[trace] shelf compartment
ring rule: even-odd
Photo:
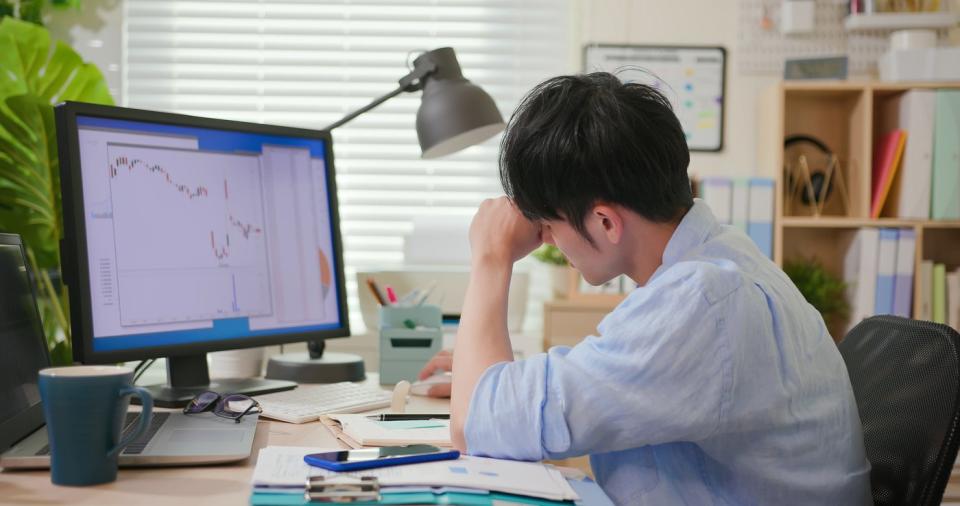
[[[824,143],[839,159],[850,202],[848,208],[844,210],[843,202],[836,185],[824,207],[822,215],[829,216],[867,217],[869,208],[870,143],[872,118],[872,96],[864,87],[849,88],[844,85],[831,88],[812,88],[794,87],[784,88],[784,137],[801,134],[813,137]],[[793,205],[792,216],[812,216],[812,210],[809,206]],[[825,164],[812,161],[811,171]],[[784,158],[783,164],[793,162]],[[782,185],[784,192],[787,185]]]

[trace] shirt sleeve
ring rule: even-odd
[[[554,459],[586,454],[604,453],[674,441],[696,441],[707,437],[717,430],[730,394],[732,378],[731,354],[725,331],[725,309],[734,290],[717,290],[716,286],[703,287],[703,273],[693,272],[672,280],[657,289],[633,294],[598,326],[602,337],[590,336],[575,347],[556,347],[525,360],[499,363],[488,368],[480,378],[472,397],[464,433],[469,454],[524,460]]]

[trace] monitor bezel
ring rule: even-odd
[[[61,261],[64,281],[70,286],[69,293],[74,360],[83,363],[108,363],[164,357],[192,355],[209,352],[284,344],[350,336],[350,330],[346,294],[343,256],[332,140],[329,131],[208,118],[187,115],[68,101],[55,106],[55,118],[57,127],[64,223],[64,238],[61,244]],[[189,343],[103,351],[94,350],[94,337],[86,229],[77,120],[77,116],[133,121],[281,136],[289,136],[322,141],[325,146],[324,152],[328,195],[331,212],[330,220],[333,230],[333,251],[337,292],[339,299],[338,310],[341,328]]]
[[[0,421],[0,454],[44,425],[43,404],[42,399],[4,421]],[[50,366],[49,352],[38,307],[34,273],[30,265],[21,237],[16,234],[0,233],[0,245],[18,247],[26,269],[32,298],[36,324],[35,333],[43,341],[40,346],[43,356],[41,369]]]

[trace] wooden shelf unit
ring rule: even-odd
[[[785,260],[812,258],[819,260],[828,270],[842,278],[844,257],[858,229],[864,227],[913,228],[916,234],[915,273],[919,272],[920,260],[930,259],[947,264],[948,269],[960,268],[960,221],[946,221],[903,219],[892,217],[870,218],[871,172],[874,141],[895,123],[895,106],[903,93],[911,89],[960,88],[960,82],[906,82],[902,83],[853,81],[782,82],[768,90],[760,97],[759,120],[758,161],[763,168],[772,168],[776,174],[774,233],[774,261],[782,266]],[[845,212],[836,197],[827,205],[822,216],[784,215],[783,142],[786,136],[801,133],[811,135],[825,142],[840,158],[851,205]],[[919,279],[914,275],[914,315],[919,309],[917,290]],[[844,323],[831,326],[831,333],[839,339]]]

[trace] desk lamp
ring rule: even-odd
[[[393,97],[405,92],[423,91],[416,119],[416,128],[423,159],[432,159],[447,155],[486,140],[505,129],[505,123],[492,98],[482,89],[464,77],[453,48],[445,47],[420,54],[413,62],[413,69],[400,80],[397,88],[328,126],[324,130],[333,130],[374,108]],[[343,381],[362,381],[365,377],[362,358],[356,355],[343,353],[324,353],[324,340],[308,341],[308,353],[290,353],[272,357],[268,364],[266,376],[272,379],[282,379],[305,383],[329,383]]]

